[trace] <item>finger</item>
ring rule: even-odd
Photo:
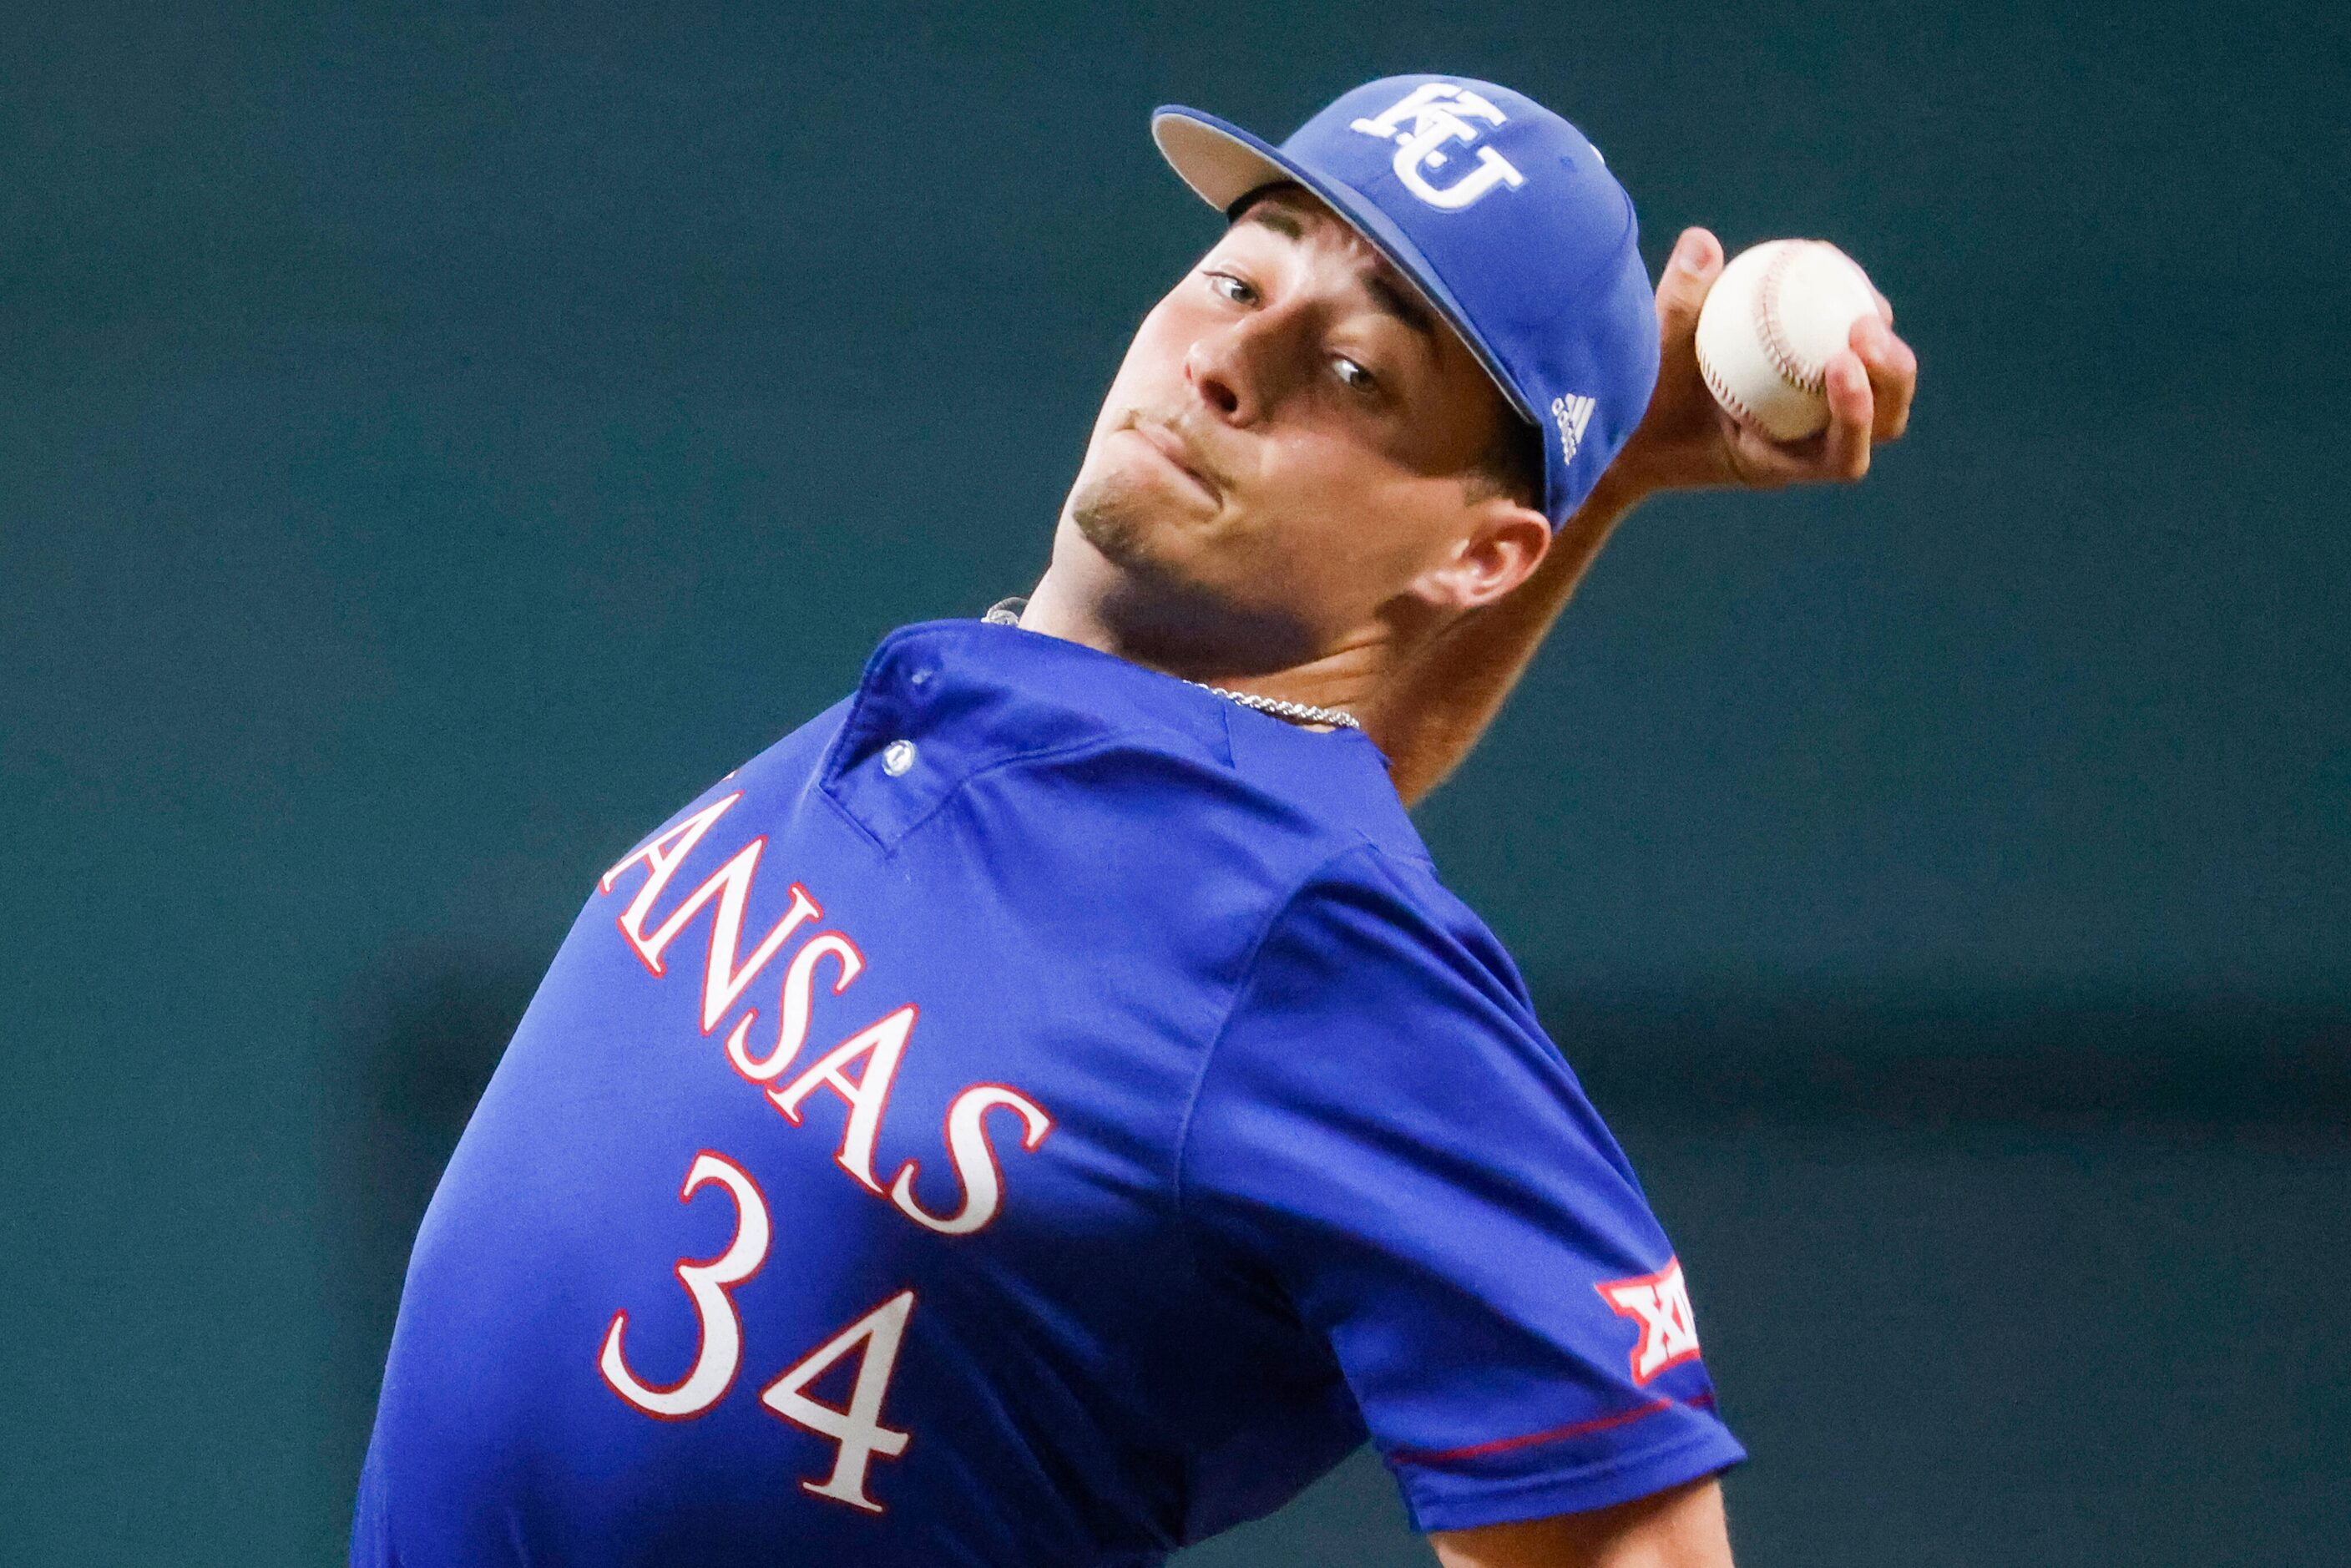
[[[1814,479],[1818,476],[1820,436],[1797,444],[1777,443],[1745,425],[1737,425],[1724,443],[1732,478],[1746,488],[1771,489]]]
[[[1823,388],[1831,416],[1823,442],[1820,469],[1822,477],[1853,481],[1866,474],[1870,462],[1874,402],[1870,378],[1859,357],[1848,351],[1833,356],[1824,371]]]
[[[1705,298],[1720,271],[1723,258],[1720,244],[1708,230],[1695,226],[1685,230],[1678,239],[1655,293],[1663,346],[1669,353],[1687,348],[1694,336],[1697,319]]]
[[[1898,440],[1907,428],[1917,378],[1917,360],[1909,346],[1885,326],[1865,319],[1856,322],[1849,336],[1849,344],[1866,371],[1875,407],[1873,428],[1876,441]]]
[[[1886,326],[1890,328],[1894,322],[1894,310],[1890,301],[1886,295],[1873,285],[1871,288],[1880,319]]]
[[[1769,488],[1819,479],[1825,435],[1819,434],[1794,441],[1776,441],[1718,408],[1722,448],[1729,467],[1729,476],[1747,487]]]

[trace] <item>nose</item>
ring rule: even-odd
[[[1283,379],[1282,343],[1286,324],[1275,310],[1260,310],[1223,322],[1202,331],[1188,348],[1184,363],[1186,379],[1214,415],[1230,425],[1248,426],[1261,422],[1276,402]]]

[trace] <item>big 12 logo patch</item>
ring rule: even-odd
[[[1636,1321],[1642,1329],[1639,1341],[1629,1354],[1629,1364],[1635,1385],[1645,1385],[1667,1368],[1699,1357],[1701,1354],[1683,1270],[1676,1258],[1656,1273],[1599,1283],[1595,1289],[1617,1315]]]

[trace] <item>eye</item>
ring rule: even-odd
[[[1377,378],[1359,362],[1343,356],[1335,356],[1332,361],[1335,374],[1350,390],[1361,392],[1369,392],[1380,389]]]
[[[1246,306],[1257,303],[1259,296],[1254,287],[1232,275],[1219,272],[1210,272],[1206,275],[1210,288],[1231,302]]]

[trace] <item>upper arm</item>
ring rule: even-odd
[[[1594,1511],[1433,1533],[1430,1542],[1443,1568],[1732,1568],[1719,1483],[1708,1479]]]
[[[1428,1531],[1603,1509],[1729,1468],[1743,1452],[1716,1414],[1682,1270],[1629,1169],[1482,929],[1369,849],[1330,865],[1267,936],[1197,1089],[1179,1163],[1182,1203],[1203,1261],[1274,1288],[1300,1329],[1326,1345],[1418,1529]]]

